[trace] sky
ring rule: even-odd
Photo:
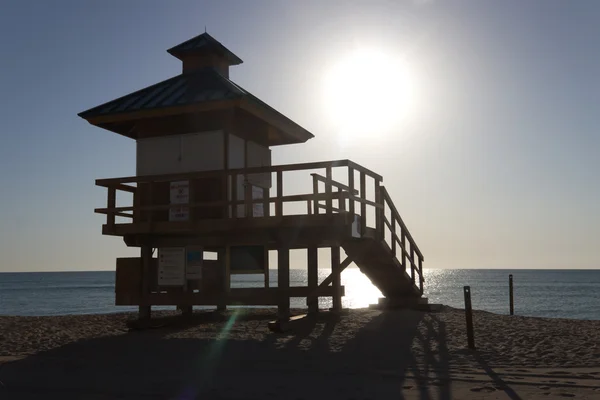
[[[105,1],[101,2],[0,0],[0,185],[0,271],[114,270],[115,258],[140,254],[125,247],[121,239],[100,235],[104,217],[92,211],[106,204],[105,189],[94,186],[95,179],[135,175],[135,141],[87,124],[77,113],[181,73],[181,63],[165,51],[205,30],[245,61],[231,70],[230,78],[316,135],[306,144],[274,148],[274,164],[348,158],[378,172],[424,255],[426,268],[600,268],[600,205],[600,135],[600,52],[598,47],[600,2],[592,1],[349,1]],[[355,50],[376,48],[403,61],[410,81],[410,95],[405,99],[400,119],[392,126],[348,134],[332,116],[331,102],[323,101],[328,72]],[[348,87],[371,81],[385,86],[386,68],[363,71]]]

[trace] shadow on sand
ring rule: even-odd
[[[410,311],[371,313],[360,322],[354,317],[323,315],[310,320],[292,333],[276,334],[262,328],[259,334],[247,326],[250,320],[264,328],[271,316],[261,315],[229,316],[201,315],[182,325],[132,332],[118,336],[81,341],[3,365],[0,378],[6,386],[0,388],[0,397],[4,399],[208,399],[243,398],[338,399],[383,399],[388,398],[451,399],[450,361],[445,325],[436,315]],[[203,327],[202,322],[217,322],[211,329]],[[512,399],[520,398],[513,392]]]

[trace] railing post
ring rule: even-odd
[[[318,194],[318,180],[316,176],[314,174],[313,177],[313,194],[316,195]],[[314,205],[313,203],[314,214],[319,214],[319,204],[317,199],[315,198],[313,201]]]
[[[360,207],[361,212],[360,219],[361,236],[364,236],[366,232],[366,204],[363,202],[361,202]],[[360,171],[360,191],[359,195],[362,200],[366,200],[366,176],[364,171]]]
[[[227,200],[229,197],[228,178],[229,175],[227,173],[223,173],[222,178],[222,195],[221,197],[224,201],[222,209],[223,217],[221,218],[229,218],[229,205]]]
[[[402,266],[405,272],[406,270],[406,241],[405,228],[403,227],[401,227],[401,236],[402,256],[401,258],[402,262]]]
[[[392,212],[391,221],[391,229],[392,235],[391,233],[392,249],[392,253],[394,257],[396,257],[397,251],[396,249],[397,245],[396,224],[396,219]]]
[[[245,218],[249,218],[253,216],[252,192],[252,187],[251,183],[247,180],[247,175],[245,175],[244,190],[244,210],[245,208],[244,216]]]
[[[231,185],[232,183],[231,192],[231,214],[232,218],[237,218],[238,215],[237,210],[238,206],[237,203],[238,199],[237,190],[238,177],[235,173],[231,175]]]
[[[415,283],[415,251],[413,248],[412,242],[410,242],[410,279],[412,282],[414,286]]]
[[[266,188],[263,188],[263,216],[265,217],[269,217],[270,215],[270,190]]]
[[[337,191],[338,197],[338,208],[339,212],[345,212],[346,210],[345,204],[344,191],[342,191],[339,187]]]
[[[277,171],[277,190],[276,207],[275,212],[276,216],[281,217],[283,214],[283,205],[282,201],[283,193],[283,172],[281,171]]]
[[[419,267],[420,285],[420,291],[421,295],[423,295],[424,289],[424,280],[422,264],[423,260],[421,256],[419,256]]]
[[[348,167],[348,185],[350,193],[349,204],[349,212],[351,216],[354,216],[355,212],[355,202],[353,198],[354,194],[354,168],[352,167]]]
[[[108,191],[107,208],[111,209],[116,207],[116,188],[114,187],[108,187]],[[110,209],[107,213],[107,224],[108,228],[112,230],[114,228],[115,222],[115,211]]]
[[[411,241],[410,257],[411,267],[411,279],[413,286],[415,283],[415,270],[414,253],[413,242]]]
[[[377,235],[379,240],[383,240],[385,236],[384,235],[383,219],[384,213],[384,209],[382,208],[384,203],[382,193],[382,187],[379,180],[375,180],[374,188],[375,198],[375,202],[377,206],[375,210],[376,223],[375,221]]]
[[[331,179],[332,181],[332,170],[331,166],[327,166],[329,167],[326,167],[326,181],[325,185],[326,193],[326,213],[329,215],[333,214],[332,213],[333,201],[332,196],[333,198]]]

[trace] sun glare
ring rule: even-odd
[[[401,58],[376,50],[357,50],[334,65],[325,76],[323,88],[324,92],[323,98],[325,110],[332,123],[336,126],[341,138],[347,141],[364,136],[372,139],[392,131],[405,113],[409,102],[411,87],[406,65]]]

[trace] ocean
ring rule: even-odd
[[[600,270],[475,270],[431,270],[425,270],[425,295],[431,303],[438,303],[464,309],[463,285],[471,286],[473,308],[507,315],[509,311],[508,276],[513,273],[515,314],[527,316],[600,320]],[[5,273],[0,273],[0,315],[40,316],[74,314],[107,313],[137,310],[133,307],[114,307],[114,271],[94,272]],[[343,299],[343,307],[360,308],[376,303],[381,294],[357,268],[349,267],[342,273],[342,282],[346,290],[346,295]],[[232,287],[263,286],[262,275],[237,275],[232,278]],[[293,287],[306,285],[306,270],[291,269],[290,282]],[[292,299],[292,308],[305,308],[305,299]],[[277,286],[277,272],[271,270],[271,286]],[[331,305],[329,300],[322,299],[320,306],[324,308]],[[328,270],[320,270],[320,281],[328,275]],[[166,310],[175,307],[161,307]]]

